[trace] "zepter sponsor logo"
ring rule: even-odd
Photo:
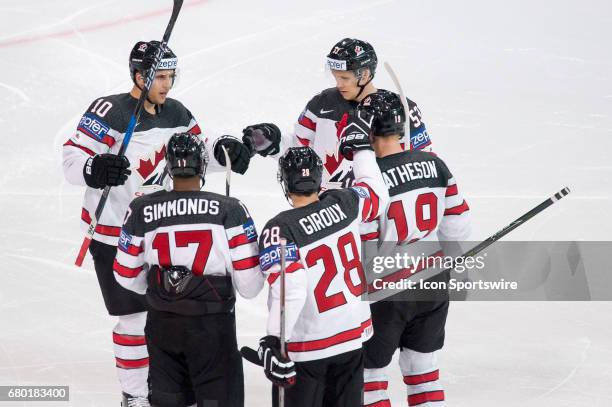
[[[335,70],[347,70],[347,62],[344,60],[339,60],[327,57],[327,64],[330,69]]]
[[[111,128],[101,120],[95,116],[87,112],[81,119],[78,126],[78,130],[88,135],[97,140],[102,140]]]
[[[177,67],[177,58],[167,58],[161,60],[158,66],[158,70],[167,70],[176,69]]]

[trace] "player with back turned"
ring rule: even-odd
[[[259,243],[261,268],[268,276],[269,289],[267,335],[260,340],[259,352],[243,348],[243,355],[248,359],[264,366],[266,376],[278,386],[286,387],[285,400],[287,407],[352,407],[360,405],[363,385],[363,362],[362,345],[371,335],[370,305],[360,298],[366,288],[361,260],[359,224],[374,220],[386,205],[388,195],[380,173],[366,132],[357,137],[352,133],[350,122],[340,138],[340,149],[346,158],[353,161],[356,183],[352,187],[327,191],[319,196],[323,166],[321,160],[310,147],[292,147],[279,159],[279,180],[292,209],[282,212],[267,223],[260,237]],[[280,347],[281,322],[280,317],[280,249],[281,239],[286,239],[285,327],[288,358],[283,357]]]
[[[166,48],[153,81],[138,124],[124,157],[117,155],[127,129],[130,117],[143,90],[145,73],[150,69],[160,43],[156,41],[144,42],[135,43],[129,58],[130,75],[133,82],[131,92],[97,98],[89,107],[82,117],[75,132],[63,146],[63,170],[68,183],[86,187],[81,217],[82,230],[86,231],[105,187],[113,186],[108,201],[97,226],[89,249],[92,257],[105,305],[110,315],[118,316],[118,321],[113,330],[115,360],[125,406],[148,406],[147,395],[148,357],[144,335],[146,315],[144,297],[124,289],[115,281],[112,268],[124,215],[129,203],[137,196],[161,188],[167,181],[163,163],[166,144],[171,135],[177,132],[188,132],[203,138],[217,160],[211,161],[210,170],[223,170],[224,158],[221,146],[228,148],[233,171],[245,173],[250,160],[248,149],[237,139],[227,136],[210,139],[203,137],[195,118],[180,102],[167,97],[176,79],[177,57],[170,49]]]
[[[263,287],[265,278],[259,267],[256,228],[246,208],[238,199],[200,190],[208,159],[203,141],[187,132],[172,135],[166,150],[166,165],[173,182],[173,191],[161,191],[137,198],[130,204],[121,233],[114,269],[116,279],[122,286],[139,294],[146,294],[150,309],[147,317],[146,338],[150,356],[151,404],[162,407],[184,407],[197,401],[198,406],[243,407],[243,385],[242,364],[236,341],[234,287],[244,298],[253,298]],[[191,399],[193,387],[195,400]]]
[[[372,142],[377,158],[378,165],[389,190],[390,201],[377,222],[363,225],[362,232],[368,238],[399,245],[410,245],[417,241],[428,242],[437,247],[441,244],[445,250],[452,241],[465,241],[469,236],[471,228],[469,207],[459,191],[456,181],[445,163],[439,157],[420,151],[403,151],[400,144],[404,134],[405,114],[399,96],[391,92],[380,90],[365,98],[357,108],[359,114],[372,117]],[[408,406],[431,407],[443,407],[445,395],[440,383],[436,352],[443,347],[449,302],[446,290],[441,296],[434,298],[430,296],[418,301],[378,301],[371,305],[374,336],[365,345],[364,407],[387,407],[391,405],[386,391],[388,383],[386,369],[396,349],[400,348],[399,362],[408,394]]]
[[[327,56],[327,64],[336,82],[336,86],[322,91],[310,100],[299,117],[293,133],[282,135],[278,127],[270,123],[263,123],[250,126],[243,130],[243,140],[245,145],[252,146],[253,151],[263,156],[276,156],[292,146],[311,146],[323,162],[322,186],[324,190],[351,186],[355,182],[351,162],[338,153],[337,127],[344,114],[352,110],[368,95],[377,91],[373,82],[378,62],[378,58],[372,45],[365,41],[352,38],[345,38],[334,45]],[[431,143],[419,109],[415,102],[408,99],[410,126],[409,143],[404,147],[411,150],[431,150]]]

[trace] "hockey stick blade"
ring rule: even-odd
[[[257,351],[251,348],[245,346],[240,349],[240,352],[243,358],[248,361],[256,365],[263,367],[263,363],[260,359]]]
[[[133,113],[129,121],[123,140],[117,155],[123,156],[127,148],[142,111],[152,83],[166,47],[183,4],[183,0],[174,0],[172,13],[162,39],[161,46],[157,51],[153,68],[147,72],[143,89]],[[94,236],[98,221],[102,214],[109,196],[111,187],[107,185],[103,191],[102,195],[90,222],[85,236],[75,262],[76,266],[81,267],[88,249]]]
[[[500,239],[521,225],[558,201],[569,194],[571,192],[569,188],[565,187],[550,197],[503,228],[460,256],[460,258],[472,257]],[[445,271],[453,270],[450,268]]]
[[[228,152],[225,146],[221,146],[225,158],[226,178],[226,196],[230,196],[231,174],[232,170],[231,169],[231,163]]]

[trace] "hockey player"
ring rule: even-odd
[[[265,123],[249,126],[243,130],[243,140],[246,145],[252,146],[257,153],[263,156],[271,155],[275,156],[292,146],[311,146],[323,162],[322,186],[324,190],[352,186],[354,179],[351,162],[337,152],[337,124],[345,113],[355,108],[359,102],[369,94],[376,92],[373,80],[375,76],[378,61],[376,53],[372,45],[365,41],[351,38],[345,38],[334,45],[327,56],[327,63],[336,82],[336,87],[323,90],[309,101],[296,123],[294,133],[281,136],[281,132],[275,124]],[[410,123],[410,150],[431,149],[429,137],[419,109],[414,101],[408,100]]]
[[[419,241],[465,241],[470,233],[469,207],[459,191],[455,179],[444,162],[434,155],[419,151],[404,151],[400,145],[404,132],[405,115],[399,96],[387,91],[380,90],[365,98],[358,107],[359,114],[374,116],[372,126],[372,142],[380,169],[389,191],[390,201],[379,221],[378,229],[369,237],[399,244],[409,244]],[[386,369],[396,349],[400,348],[399,364],[408,390],[408,406],[441,407],[444,403],[444,392],[440,383],[436,352],[443,347],[445,325],[449,303],[447,297],[433,301],[379,301],[371,305],[374,335],[365,345],[364,407],[387,407],[391,405],[386,392],[388,382]]]
[[[166,166],[174,184],[173,191],[162,191],[136,198],[130,205],[121,233],[114,269],[115,277],[122,286],[139,294],[145,294],[150,306],[147,318],[146,339],[150,355],[151,404],[162,407],[183,407],[195,402],[189,398],[192,386],[198,406],[243,407],[243,381],[241,357],[237,349],[234,308],[235,300],[233,287],[244,297],[251,298],[258,294],[266,281],[258,263],[257,231],[245,206],[237,199],[210,192],[200,191],[208,160],[204,143],[197,136],[187,133],[179,133],[171,137],[166,150]]]
[[[119,318],[113,332],[113,338],[117,372],[124,395],[124,405],[146,405],[148,358],[144,336],[146,315],[144,298],[120,286],[113,277],[112,267],[124,213],[132,199],[138,195],[160,188],[164,181],[164,160],[165,144],[173,133],[186,131],[201,136],[200,128],[191,113],[178,101],[167,97],[176,77],[177,57],[168,47],[164,53],[138,123],[125,156],[117,156],[129,119],[143,90],[145,71],[150,69],[159,42],[137,42],[129,55],[129,65],[133,86],[130,92],[98,98],[91,104],[82,117],[75,132],[63,146],[63,166],[65,178],[72,184],[86,186],[81,218],[82,229],[86,231],[105,186],[113,187],[103,213],[96,228],[90,248],[103,298],[109,314]],[[204,139],[218,161],[211,162],[211,169],[220,170],[225,162],[221,146],[228,148],[233,171],[245,173],[250,159],[247,148],[238,140],[229,136],[223,136],[214,140]]]
[[[292,147],[279,159],[279,180],[287,198],[294,209],[280,213],[266,224],[259,241],[261,269],[268,275],[269,289],[267,335],[261,339],[258,355],[267,377],[278,386],[286,387],[286,405],[293,407],[353,407],[361,404],[363,377],[362,343],[371,336],[371,326],[369,304],[360,298],[366,288],[363,273],[359,232],[359,223],[373,221],[386,205],[388,195],[368,140],[368,134],[364,133],[359,137],[340,137],[340,148],[346,159],[353,159],[356,182],[354,186],[344,189],[331,190],[319,196],[323,166],[321,160],[310,147]],[[286,239],[286,271],[285,306],[288,359],[282,356],[280,346],[281,321],[279,315],[281,305],[280,290],[280,239]],[[350,124],[345,133],[350,134]]]

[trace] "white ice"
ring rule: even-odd
[[[288,131],[311,96],[332,83],[323,68],[323,58],[334,42],[351,35],[373,42],[381,61],[389,61],[400,76],[408,96],[419,103],[437,151],[450,165],[473,210],[474,240],[486,237],[563,186],[572,187],[572,194],[510,235],[511,240],[609,240],[612,223],[612,99],[612,5],[606,0],[527,1],[324,0],[292,1],[187,0],[170,43],[180,59],[182,79],[173,95],[191,109],[206,132],[238,135],[245,124],[272,120]],[[126,59],[135,40],[160,38],[169,13],[146,14],[171,6],[170,0],[115,0],[77,1],[3,0],[0,4],[0,151],[4,152],[0,182],[0,385],[70,385],[72,406],[117,406],[119,397],[111,341],[112,318],[106,315],[90,259],[81,270],[72,265],[82,235],[78,228],[82,190],[64,182],[61,169],[61,147],[89,103],[101,95],[124,92],[131,88]],[[449,406],[577,406],[612,406],[612,303],[511,303],[452,303],[447,329],[447,343],[441,354],[441,374]],[[275,181],[275,162],[257,157],[246,176],[233,176],[232,192],[247,204],[258,226],[287,206]],[[265,328],[265,297],[263,293],[254,302],[240,301],[237,311],[240,345],[255,345]],[[269,386],[260,369],[245,364],[247,407],[268,406]],[[390,370],[393,406],[406,406],[404,386],[395,360]],[[390,79],[381,68],[375,81],[381,88],[394,89]],[[210,177],[210,189],[223,191],[223,176]],[[39,403],[32,406],[60,406],[68,403]],[[27,404],[3,402],[0,406],[22,406]]]

